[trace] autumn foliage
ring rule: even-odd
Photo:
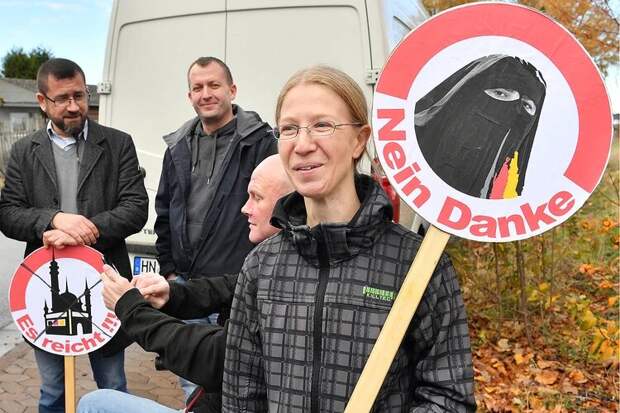
[[[620,27],[618,21],[618,16],[615,16],[606,0],[520,0],[515,2],[517,3],[537,9],[547,14],[561,24],[575,36],[588,52],[602,72],[606,75],[608,67],[619,62],[618,40],[620,32]],[[473,2],[472,0],[423,0],[424,5],[431,15],[452,7]]]
[[[517,243],[498,244],[482,243],[453,238],[448,250],[460,275],[469,318],[473,350],[477,401],[481,412],[618,412],[619,395],[620,329],[619,259],[620,232],[618,211],[620,207],[618,141],[616,137],[610,163],[600,185],[581,210],[566,222],[545,234],[520,242],[525,282],[519,281]]]

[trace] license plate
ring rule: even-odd
[[[133,261],[133,275],[139,275],[145,273],[159,273],[159,266],[158,262],[156,258],[138,256],[134,256]]]

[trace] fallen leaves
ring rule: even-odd
[[[480,412],[523,412],[540,413],[547,412],[604,411],[617,412],[618,401],[615,383],[617,371],[605,368],[604,364],[590,365],[585,369],[572,363],[568,360],[558,360],[556,348],[545,346],[541,337],[537,337],[535,349],[529,347],[524,336],[509,339],[505,337],[487,341],[475,349],[474,356],[474,366],[477,400]],[[611,322],[604,331],[617,333],[617,325]],[[607,351],[602,338],[596,350],[603,353]],[[509,334],[508,330],[502,330],[502,334]]]
[[[502,352],[507,352],[511,350],[508,340],[504,338],[502,338],[497,342],[497,346],[498,350]]]
[[[539,368],[542,369],[546,369],[552,367],[555,363],[552,361],[547,361],[541,358],[538,358],[536,363]]]
[[[579,370],[572,370],[569,374],[568,376],[573,383],[582,384],[587,382],[588,380],[583,373]]]
[[[518,366],[519,365],[531,362],[530,361],[533,357],[533,353],[526,354],[524,355],[520,352],[515,352],[514,357],[515,362]]]
[[[561,389],[562,393],[567,394],[578,395],[579,391],[578,390],[570,381],[566,380],[564,380],[562,384]]]
[[[616,284],[608,280],[604,280],[600,282],[598,286],[601,289],[611,289],[615,287],[616,285]]]
[[[537,374],[536,373],[535,379],[538,383],[546,385],[550,385],[555,384],[560,374],[556,371],[550,370],[544,370]]]

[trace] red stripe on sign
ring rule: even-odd
[[[586,191],[591,193],[599,182],[606,165],[611,148],[612,125],[611,120],[611,110],[603,81],[593,64],[586,66],[585,62],[590,62],[588,54],[578,45],[573,43],[566,46],[566,53],[561,54],[555,62],[571,87],[576,101],[579,119],[579,131],[577,143],[574,155],[564,174],[567,178]],[[576,58],[581,55],[582,59]]]
[[[26,290],[34,275],[27,269],[24,266],[20,265],[14,274],[10,287],[9,294],[9,307],[11,312],[26,309]],[[71,258],[78,259],[87,263],[101,273],[103,270],[102,254],[90,247],[86,246],[69,246],[60,250],[55,249],[54,254],[57,259],[62,258]],[[24,259],[23,263],[31,270],[36,272],[45,264],[49,263],[52,259],[52,248],[46,248],[42,247],[34,251]],[[44,273],[39,275],[46,279],[48,274],[47,268]],[[37,282],[40,282],[37,278]]]
[[[424,65],[437,53],[456,42],[478,36],[506,36],[525,42],[536,48],[553,62],[565,78],[574,95],[579,117],[579,127],[576,151],[565,173],[566,177],[586,191],[592,192],[600,179],[609,155],[611,143],[611,112],[607,95],[600,75],[594,64],[583,48],[564,28],[547,17],[528,8],[507,4],[478,4],[451,9],[430,19],[408,35],[390,56],[381,74],[377,87],[378,92],[406,100],[415,78]]]
[[[26,308],[25,297],[26,288],[29,282],[32,275],[29,271],[20,266],[14,274],[9,291],[9,308],[11,312],[22,310]]]

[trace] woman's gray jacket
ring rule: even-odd
[[[223,386],[223,412],[342,412],[352,392],[421,242],[420,237],[392,222],[392,208],[383,190],[368,177],[356,177],[356,190],[363,205],[348,224],[321,224],[311,229],[305,225],[306,215],[303,199],[297,192],[281,199],[275,207],[272,225],[284,229],[254,249],[246,259],[236,287],[228,333]],[[373,407],[372,412],[467,412],[475,410],[472,360],[465,309],[455,271],[445,253],[441,258],[387,375]]]

